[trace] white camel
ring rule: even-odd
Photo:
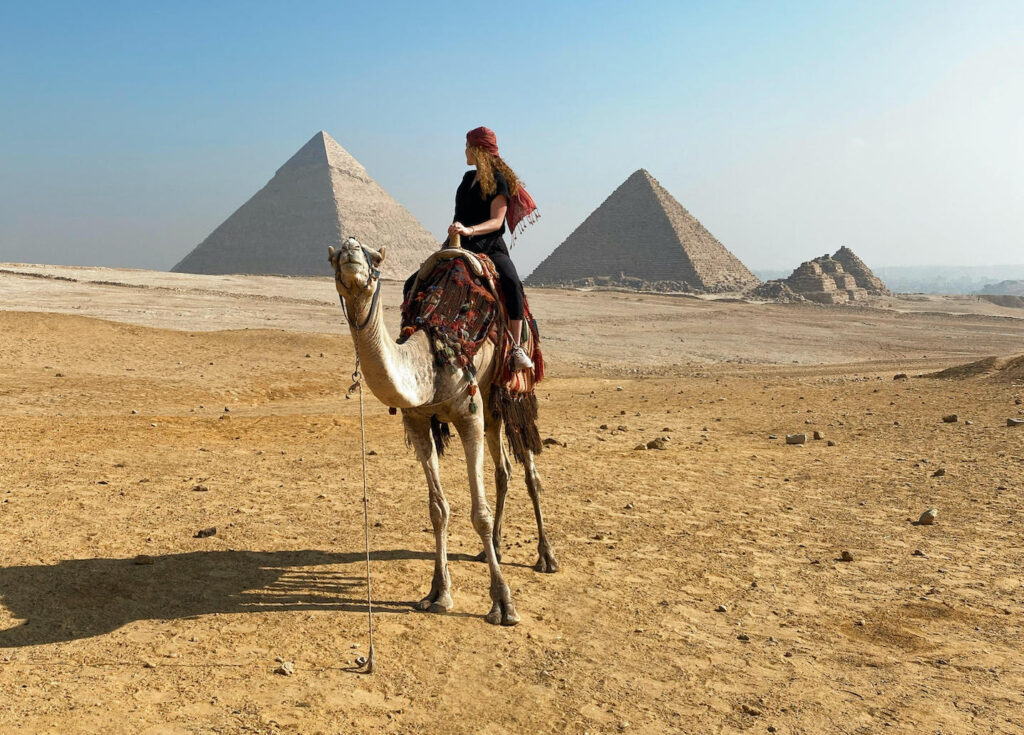
[[[419,330],[401,345],[391,338],[385,325],[379,297],[381,286],[378,271],[386,250],[375,251],[349,237],[337,251],[330,247],[330,260],[367,386],[384,404],[401,409],[405,430],[423,467],[429,491],[429,506],[436,546],[436,559],[430,593],[416,604],[417,609],[438,613],[448,612],[453,606],[447,555],[447,530],[450,510],[439,479],[438,456],[431,430],[431,416],[455,426],[464,447],[472,504],[472,522],[483,543],[483,558],[489,566],[492,607],[485,619],[492,624],[515,625],[520,619],[500,568],[501,529],[504,505],[512,466],[502,440],[502,422],[487,410],[491,381],[497,367],[496,347],[488,340],[474,357],[482,410],[471,412],[469,391],[463,374],[436,367],[427,331]],[[538,529],[538,559],[534,568],[542,572],[555,572],[558,566],[546,537],[539,499],[541,485],[531,452],[524,463],[527,489],[533,503]],[[485,439],[495,465],[496,509],[494,517],[486,499],[483,476]]]

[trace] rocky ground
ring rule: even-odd
[[[369,676],[350,670],[367,648],[357,404],[343,398],[353,358],[330,280],[216,277],[3,265],[0,273],[0,581],[0,733],[362,732],[433,733],[567,732],[1014,733],[1024,730],[1022,479],[1024,475],[1024,426],[1007,427],[1007,418],[1024,417],[1024,379],[989,369],[939,381],[919,374],[988,356],[1022,351],[1024,322],[999,306],[967,299],[893,299],[870,308],[774,305],[602,292],[530,291],[552,372],[540,389],[542,435],[560,441],[540,455],[545,511],[561,567],[557,575],[536,574],[533,515],[521,480],[510,492],[503,563],[523,620],[515,629],[488,626],[487,569],[470,559],[477,551],[458,443],[441,468],[453,512],[450,547],[456,606],[446,617],[415,613],[409,606],[429,589],[433,543],[422,476],[395,418],[373,399],[367,402],[377,671]],[[938,510],[935,525],[915,525],[927,509]],[[397,285],[384,291],[394,317]],[[665,436],[661,450],[634,448]]]

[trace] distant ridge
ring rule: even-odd
[[[629,177],[560,245],[532,272],[526,282],[531,285],[570,284],[588,279],[617,280],[627,282],[676,282],[681,289],[702,292],[742,291],[761,282],[694,217],[645,169],[639,169]]]
[[[381,274],[386,278],[406,278],[438,244],[431,234],[368,175],[364,167],[324,131],[318,132],[277,171],[272,179],[182,260],[171,271],[206,274],[331,275],[327,257],[328,245],[337,246],[350,235],[373,249],[388,248]]]

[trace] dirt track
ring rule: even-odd
[[[565,442],[540,456],[545,508],[562,571],[536,574],[533,516],[521,480],[512,490],[506,524],[505,570],[524,621],[512,630],[487,626],[487,569],[469,560],[477,551],[458,445],[441,466],[450,503],[455,610],[446,617],[415,613],[408,606],[429,587],[433,547],[421,470],[402,442],[400,421],[368,401],[378,667],[369,678],[345,670],[366,648],[356,406],[342,398],[353,358],[328,281],[306,279],[173,280],[171,275],[117,271],[119,286],[82,283],[81,271],[65,270],[76,282],[0,274],[0,315],[0,702],[0,732],[411,732],[415,733],[678,732],[1021,732],[1024,726],[1022,482],[1024,430],[1005,427],[1007,417],[1024,415],[1024,386],[997,380],[939,381],[912,376],[927,368],[1022,350],[1024,322],[989,304],[979,316],[919,313],[963,308],[952,300],[904,310],[784,307],[614,294],[531,292],[554,373],[541,387],[543,434]],[[826,438],[786,447],[784,434],[817,430]],[[638,441],[671,435],[666,451],[635,451]],[[911,525],[930,506],[939,509],[938,526]],[[275,675],[276,657],[295,662],[294,677]],[[50,313],[24,313],[25,308],[74,312],[132,324]],[[152,556],[153,565],[132,564],[137,553]],[[193,538],[197,530],[213,526],[215,537]]]

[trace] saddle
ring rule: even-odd
[[[404,342],[417,331],[424,329],[428,331],[436,365],[461,373],[470,384],[470,411],[476,412],[476,370],[473,359],[484,343],[489,340],[495,345],[498,367],[495,371],[490,392],[489,408],[493,417],[503,419],[512,452],[518,461],[525,462],[528,452],[539,453],[542,446],[536,425],[537,409],[534,387],[544,376],[544,367],[536,323],[529,310],[528,304],[524,304],[523,334],[520,342],[535,364],[533,370],[513,371],[511,360],[512,342],[496,267],[487,256],[462,250],[457,236],[452,236],[448,246],[430,255],[421,266],[402,306],[402,328],[399,342]]]

